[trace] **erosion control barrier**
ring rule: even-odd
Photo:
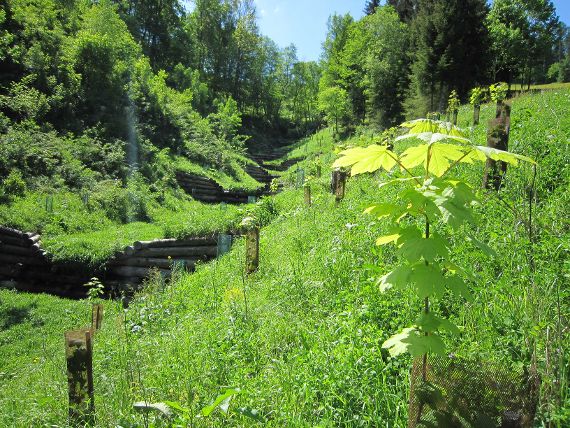
[[[122,281],[138,285],[144,278],[148,276],[151,270],[156,270],[165,277],[170,277],[174,268],[182,268],[192,272],[198,262],[205,262],[214,258],[218,255],[218,240],[216,235],[199,237],[192,237],[181,239],[159,239],[151,241],[138,241],[115,255],[108,263],[106,278],[112,281]]]
[[[54,263],[49,256],[40,246],[40,235],[35,233],[27,233],[17,230],[0,226],[0,286],[28,292],[43,292],[64,297],[84,298],[88,290],[85,286],[94,277],[98,278],[107,289],[117,291],[135,289],[150,275],[151,271],[156,271],[166,278],[170,277],[174,269],[194,270],[197,263],[205,262],[224,254],[231,248],[232,236],[214,234],[176,239],[158,239],[150,241],[137,241],[114,255],[105,265],[104,270],[97,270],[84,265],[77,265],[70,263]]]
[[[51,263],[49,256],[41,247],[41,236],[36,233],[27,233],[0,225],[0,286],[7,287],[29,292],[45,292],[61,296],[72,297],[84,297],[85,289],[79,286],[89,281],[89,276],[78,273],[74,266]]]
[[[184,172],[178,171],[176,174],[177,182],[184,191],[195,199],[202,202],[209,203],[222,203],[243,204],[248,203],[248,196],[254,196],[258,197],[268,193],[268,189],[263,189],[253,192],[224,190],[220,185],[213,180]]]

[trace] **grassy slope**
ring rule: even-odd
[[[328,190],[330,155],[318,156],[318,136],[308,141],[306,168],[308,176],[317,162],[323,162],[323,179],[313,181],[314,207],[303,207],[301,190],[288,190],[276,197],[273,203],[280,216],[262,231],[260,271],[249,278],[243,278],[243,242],[238,242],[231,253],[164,289],[156,282],[125,311],[125,328],[115,303],[109,303],[103,330],[96,340],[95,375],[99,426],[142,426],[144,418],[131,412],[133,400],[176,401],[196,412],[208,403],[228,385],[243,389],[235,404],[259,409],[269,418],[268,426],[406,426],[409,358],[390,359],[379,349],[383,340],[412,321],[421,303],[409,292],[381,294],[362,265],[376,263],[383,272],[395,264],[394,252],[390,248],[373,249],[374,238],[384,232],[382,223],[360,214],[369,202],[392,199],[397,189],[376,187],[383,176],[357,178],[349,181],[347,198],[336,209]],[[483,197],[485,204],[479,209],[483,219],[475,233],[498,251],[496,259],[485,258],[458,235],[456,261],[478,273],[478,281],[472,285],[476,300],[469,304],[454,298],[433,307],[448,314],[464,327],[461,338],[448,340],[454,354],[499,361],[506,367],[515,368],[530,361],[528,338],[536,338],[538,362],[545,386],[554,385],[552,358],[559,360],[558,369],[567,383],[568,361],[557,350],[568,349],[568,338],[558,340],[559,329],[567,324],[569,313],[567,284],[570,229],[567,214],[569,199],[568,145],[570,93],[562,92],[514,100],[511,149],[535,157],[540,161],[535,212],[537,242],[531,247],[519,222],[493,198]],[[32,323],[20,323],[21,333],[13,334],[14,327],[0,329],[0,342],[9,350],[22,349],[15,362],[9,351],[0,353],[0,371],[16,374],[0,378],[0,426],[29,426],[30,422],[60,424],[65,413],[63,350],[61,339],[64,328],[81,325],[82,319],[69,320],[64,308],[73,308],[75,313],[88,311],[88,304],[47,297],[39,305],[56,307],[45,329],[45,348],[58,358],[37,362]],[[505,198],[514,200],[518,209],[523,210],[523,194],[531,173],[530,169],[510,169]],[[570,397],[563,395],[561,403],[541,402],[541,417],[557,419],[561,427],[569,422]],[[198,426],[243,426],[252,422],[232,411],[229,416],[219,415],[198,421]],[[37,297],[0,292],[5,309],[26,304]],[[481,166],[463,168],[460,174],[477,187],[481,177]],[[474,140],[484,145],[484,125],[474,128]],[[493,115],[493,106],[484,106],[481,116],[485,121]],[[530,249],[535,256],[536,273],[528,270]],[[467,124],[471,112],[466,108],[460,114],[460,123]],[[26,384],[17,378],[28,371],[35,373]],[[544,357],[547,343],[553,353],[548,364]],[[44,400],[48,386],[52,399]],[[294,180],[294,171],[286,176]],[[558,386],[565,392],[566,383]]]

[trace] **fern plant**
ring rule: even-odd
[[[398,154],[385,145],[374,145],[349,149],[341,152],[341,157],[334,163],[333,168],[350,167],[352,175],[384,170],[388,172],[399,167],[405,176],[383,184],[387,185],[398,182],[408,184],[399,194],[397,200],[377,204],[367,208],[366,212],[389,222],[391,227],[390,234],[377,238],[376,245],[395,245],[401,263],[377,281],[381,291],[411,287],[423,301],[423,309],[412,324],[384,342],[383,346],[394,356],[407,352],[414,356],[424,355],[424,380],[428,353],[445,354],[445,347],[441,333],[445,331],[455,334],[460,330],[449,320],[433,312],[430,306],[433,299],[442,298],[447,290],[469,300],[471,296],[466,282],[474,277],[471,273],[451,259],[452,242],[440,232],[446,225],[456,232],[465,224],[475,223],[476,217],[472,207],[478,203],[475,192],[468,184],[448,177],[448,173],[459,163],[485,162],[487,158],[499,160],[515,165],[520,161],[535,163],[528,157],[473,144],[459,128],[449,123],[427,119],[420,119],[400,125],[408,130],[407,134],[397,137],[395,142],[410,138],[419,143]],[[489,247],[472,236],[467,237],[472,243],[487,252],[493,252]]]

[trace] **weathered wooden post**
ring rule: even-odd
[[[246,232],[246,270],[247,274],[251,274],[257,270],[259,266],[259,246],[260,230],[258,226],[254,226],[249,228]]]
[[[487,137],[487,146],[491,148],[507,151],[510,129],[510,115],[511,111],[510,106],[502,102],[497,102],[496,118],[489,122]],[[483,187],[490,189],[499,190],[501,186],[503,178],[507,170],[507,163],[500,161],[496,161],[488,158],[486,162],[485,172],[483,180]]]
[[[311,189],[309,184],[305,184],[304,187],[304,197],[305,205],[309,206],[309,208],[312,204],[311,195]]]
[[[332,177],[331,188],[332,192],[335,196],[335,200],[337,204],[344,198],[345,194],[346,181],[347,177],[347,172],[340,169],[333,170]]]
[[[452,124],[456,126],[457,126],[458,115],[458,111],[456,108],[452,113]]]
[[[305,174],[304,169],[300,168],[298,168],[296,172],[297,173],[296,178],[296,187],[299,188],[303,186],[305,179]]]
[[[219,257],[229,252],[231,247],[232,239],[232,235],[226,234],[220,234],[218,235],[217,244],[217,257]]]
[[[473,119],[473,123],[474,125],[478,125],[480,122],[480,111],[481,107],[480,104],[475,104],[474,107]]]
[[[68,390],[69,404],[69,418],[71,426],[83,426],[94,423],[94,397],[92,363],[92,331],[88,328],[79,330],[69,331],[65,333],[65,349],[67,365]]]
[[[98,331],[101,328],[103,316],[103,305],[99,304],[94,304],[92,308],[91,330],[94,332]]]
[[[322,176],[322,167],[319,163],[317,166],[316,164],[316,177],[319,178]]]

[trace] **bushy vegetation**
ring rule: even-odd
[[[390,336],[408,323],[422,306],[421,298],[402,289],[380,294],[376,279],[399,264],[395,250],[389,247],[374,247],[375,238],[389,233],[389,224],[363,213],[365,206],[394,201],[402,186],[378,186],[389,178],[384,172],[349,179],[346,199],[336,206],[328,184],[334,145],[331,130],[326,130],[304,141],[298,150],[309,158],[300,165],[310,175],[320,164],[324,176],[310,178],[314,206],[304,206],[302,189],[289,188],[266,202],[258,216],[269,214],[261,235],[261,263],[258,273],[244,276],[244,243],[239,239],[230,253],[200,268],[194,275],[177,275],[166,288],[158,277],[151,280],[124,312],[117,302],[107,301],[103,330],[96,336],[94,368],[98,426],[168,426],[169,422],[157,413],[141,414],[132,409],[133,401],[168,402],[176,410],[174,424],[198,426],[254,426],[256,417],[269,426],[406,426],[410,358],[392,358],[380,346]],[[493,360],[507,370],[521,370],[535,357],[543,380],[537,425],[567,426],[569,419],[570,397],[568,393],[569,361],[563,351],[570,345],[565,334],[569,314],[567,282],[570,229],[567,217],[569,175],[567,143],[569,96],[568,90],[513,100],[510,151],[534,157],[540,163],[532,192],[533,168],[523,165],[508,170],[506,181],[499,194],[478,190],[480,224],[448,234],[455,248],[449,258],[467,267],[476,278],[469,283],[473,301],[450,295],[433,307],[460,327],[458,336],[442,335],[449,352],[479,362],[482,370]],[[89,302],[70,302],[1,291],[2,311],[19,308],[26,315],[1,328],[0,425],[60,424],[67,418],[62,334],[65,329],[84,325]],[[481,110],[482,124],[472,129],[471,137],[477,145],[485,145],[487,121],[495,117],[495,104],[484,104]],[[219,409],[206,418],[201,411],[230,388],[241,388],[230,404],[227,414]],[[456,175],[476,189],[481,186],[482,166],[462,164]],[[484,255],[465,238],[470,231],[497,252],[492,258]],[[364,133],[343,142],[343,147],[366,145],[385,138]],[[461,127],[472,123],[472,107],[461,107],[458,120]],[[32,325],[44,324],[42,346]],[[294,182],[296,166],[285,175]],[[532,198],[532,218],[529,213],[529,194]],[[528,222],[532,220],[532,237],[528,233]],[[396,142],[398,152],[406,147]],[[47,315],[46,306],[55,308]],[[20,379],[27,372],[27,383]]]
[[[371,0],[366,2],[365,16],[358,21],[348,15],[331,15],[322,58],[322,77],[320,81],[320,105],[330,126],[340,124],[344,130],[351,131],[362,124],[381,130],[396,125],[406,119],[424,117],[431,112],[445,113],[449,96],[454,90],[463,102],[468,102],[471,88],[499,81],[505,81],[509,89],[514,82],[528,88],[533,84],[567,81],[570,51],[568,27],[559,21],[553,1],[509,0],[497,0],[490,2],[483,0]],[[326,101],[334,93],[338,101],[344,92],[349,102],[348,109],[345,101],[332,104]]]

